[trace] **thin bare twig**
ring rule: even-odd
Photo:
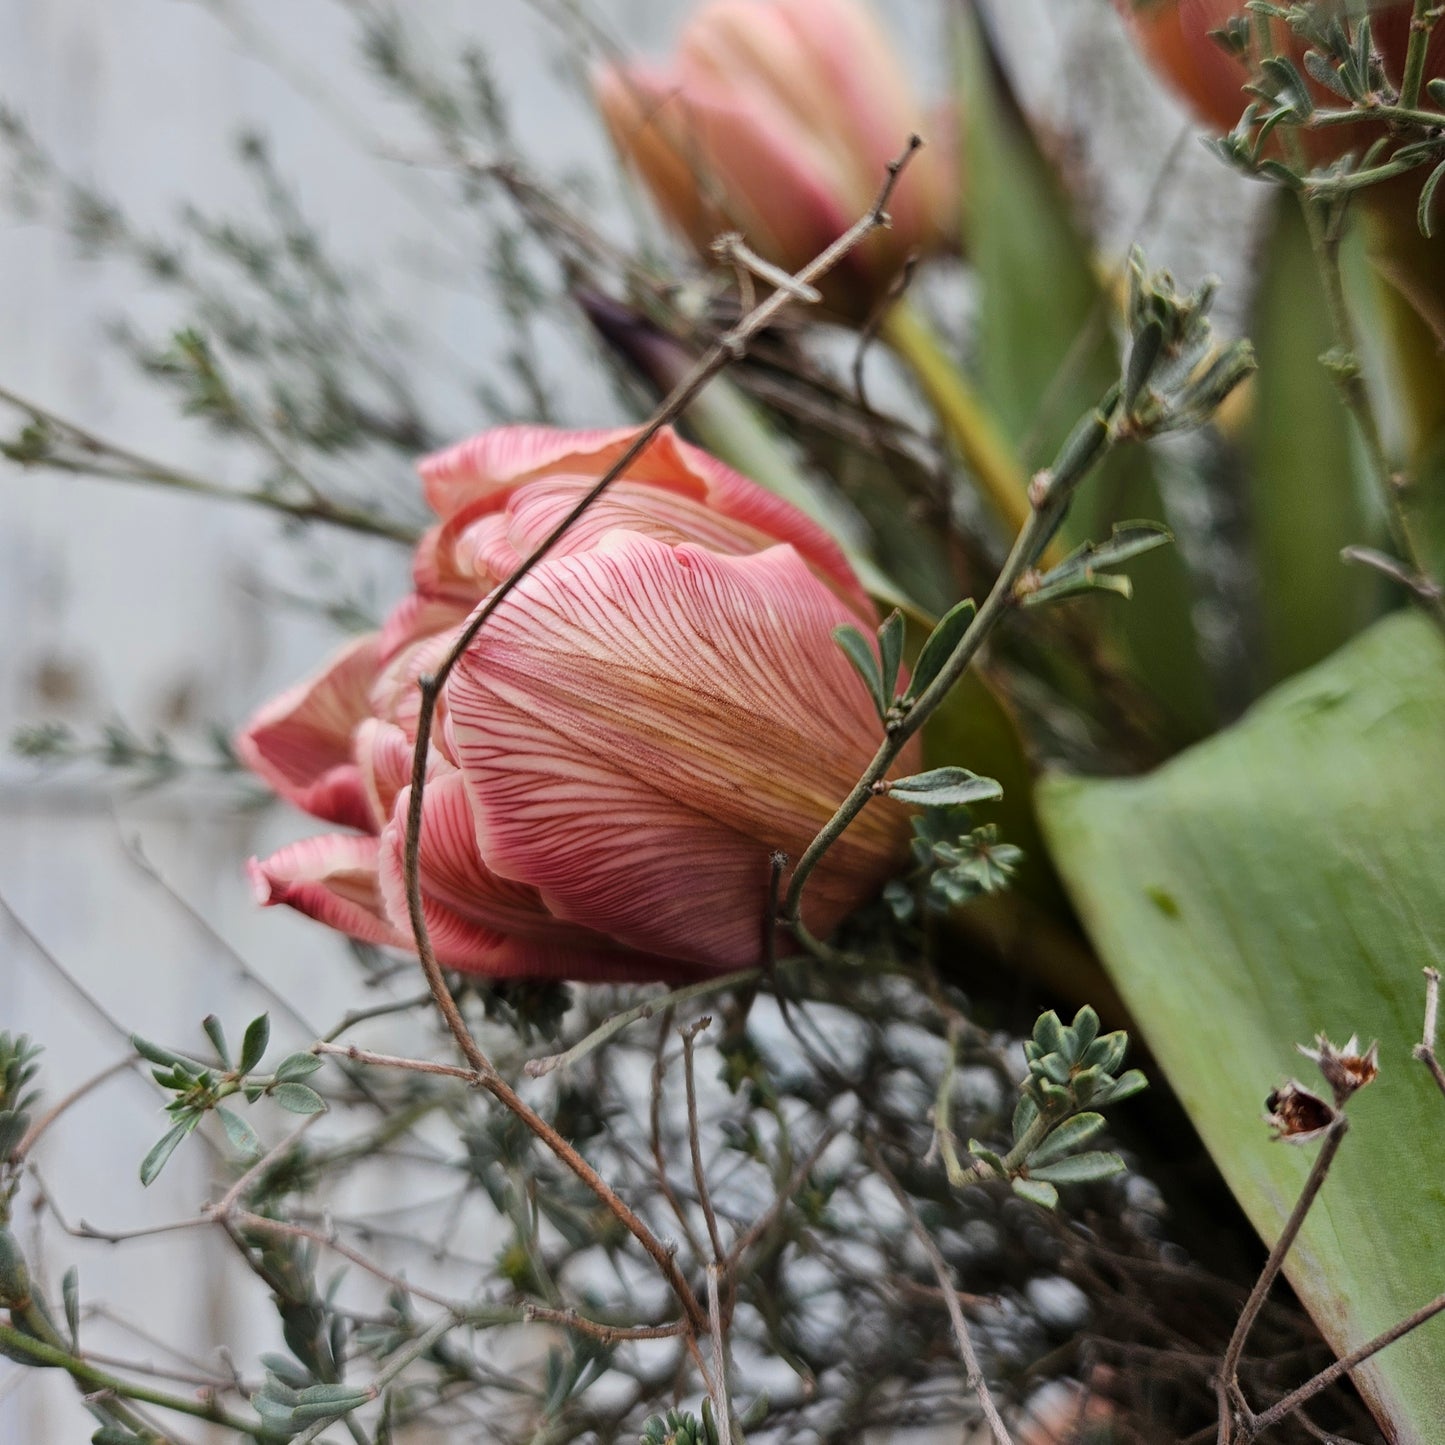
[[[104,480],[145,483],[209,498],[251,504],[301,521],[321,523],[410,545],[420,536],[418,528],[333,503],[306,484],[313,495],[300,502],[267,492],[229,487],[138,454],[112,443],[6,388],[0,387],[0,401],[22,412],[75,449],[79,456],[39,455],[32,460],[13,458],[19,467],[36,466]],[[283,459],[283,464],[294,473],[294,467]]]
[[[679,1030],[682,1041],[689,1144],[695,1187],[706,1224],[714,1262],[721,1263],[725,1257],[717,1219],[711,1201],[702,1156],[695,1076],[694,1042],[697,1035],[711,1026],[711,1016],[705,1016],[688,1027]]]
[[[130,1070],[138,1057],[132,1053],[113,1063],[74,1088],[31,1124],[12,1155],[12,1162],[18,1163],[23,1161],[42,1135],[67,1111],[94,1090],[117,1075]]]
[[[1415,1046],[1412,1056],[1426,1065],[1441,1092],[1445,1095],[1445,1068],[1441,1064],[1436,1052],[1440,1003],[1441,972],[1433,967],[1427,967],[1423,970],[1426,980],[1426,997],[1425,1016],[1421,1043]]]
[[[912,1231],[927,1255],[939,1284],[951,1322],[957,1350],[964,1367],[965,1378],[994,1437],[995,1445],[1013,1445],[1012,1439],[993,1399],[976,1353],[960,1302],[956,1283],[946,1259],[924,1224],[913,1203],[872,1142],[867,1140],[865,1147],[870,1161],[879,1177],[885,1182],[903,1210]]]
[[[1392,1327],[1337,1361],[1269,1408],[1250,1419],[1242,1436],[1245,1445],[1295,1412],[1312,1398],[1363,1362],[1436,1316],[1445,1312],[1444,1293]]]

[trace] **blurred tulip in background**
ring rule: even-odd
[[[865,213],[883,183],[887,167],[915,132],[929,143],[910,163],[888,207],[893,222],[846,257],[823,284],[825,299],[836,313],[860,321],[878,304],[909,255],[942,249],[955,229],[956,205],[945,137],[933,132],[886,35],[858,0],[713,0],[694,14],[668,67],[628,64],[606,67],[595,79],[597,98],[613,142],[644,180],[665,217],[704,255],[721,232],[736,231],[767,261],[793,272],[803,267]]]

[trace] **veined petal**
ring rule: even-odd
[[[853,615],[787,545],[748,557],[722,557],[694,545],[670,547],[636,534],[615,533],[589,553],[542,562],[511,594],[454,672],[449,688],[453,745],[472,794],[481,851],[494,871],[537,887],[549,911],[639,947],[713,966],[746,966],[759,958],[771,852],[796,858],[851,788],[882,740],[872,703],[830,633]],[[869,808],[840,840],[810,883],[806,913],[810,926],[823,932],[877,888],[905,854],[909,823],[901,809]]]
[[[636,434],[636,428],[582,431],[571,431],[542,426],[499,426],[423,459],[418,465],[429,505],[445,521],[466,505],[494,497],[500,500],[515,486],[530,478],[557,470],[604,470],[591,465],[600,457],[616,458]]]
[[[411,743],[416,739],[421,707],[419,679],[440,667],[455,642],[462,623],[458,623],[446,631],[424,636],[403,648],[390,658],[377,676],[370,690],[368,715],[378,717],[399,727]],[[449,757],[446,727],[448,704],[444,693],[437,701],[433,719],[432,745]]]
[[[654,437],[649,446],[569,530],[552,555],[588,550],[613,529],[631,530],[671,543],[694,542],[728,555],[755,552],[779,542],[789,542],[870,628],[876,620],[875,610],[833,537],[798,509],[665,428]],[[637,435],[636,431],[614,434],[602,450],[463,507],[431,534],[418,555],[417,585],[420,592],[475,602],[531,555]]]
[[[264,905],[285,904],[352,937],[372,944],[405,947],[409,941],[392,926],[383,907],[377,874],[378,840],[375,836],[329,835],[304,839],[281,849],[263,861],[252,858],[248,870],[258,902]]]
[[[317,674],[291,688],[261,708],[234,741],[240,759],[284,798],[314,816],[345,826],[365,829],[371,826],[369,810],[352,757],[352,733],[370,713],[369,694],[379,668],[379,634],[370,634],[347,645]]]
[[[498,877],[486,867],[478,850],[468,790],[460,775],[447,770],[429,779],[425,792],[418,864],[424,914],[432,947],[444,965],[494,978],[546,978],[600,981],[628,981],[687,978],[697,972],[685,964],[629,951],[599,934],[550,916],[535,889]],[[411,937],[404,873],[405,830],[410,787],[398,794],[395,812],[380,840],[380,886],[387,913],[398,930]]]
[[[414,741],[399,725],[370,717],[357,728],[354,745],[355,757],[361,784],[367,797],[373,821],[372,831],[379,834],[392,819],[398,794],[411,783],[414,757]],[[432,747],[428,753],[427,771],[428,783],[439,772],[454,770],[443,753]]]

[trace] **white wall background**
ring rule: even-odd
[[[390,300],[453,353],[479,366],[499,349],[503,322],[472,272],[435,280],[432,263],[451,217],[443,179],[366,152],[423,145],[402,107],[381,103],[355,57],[348,6],[335,0],[0,0],[0,98],[20,111],[65,169],[118,196],[141,224],[164,232],[182,200],[224,210],[246,200],[229,145],[240,126],[262,127],[338,253],[385,276]],[[141,798],[81,768],[47,776],[6,754],[0,762],[0,1027],[43,1040],[50,1101],[124,1053],[124,1028],[175,1042],[193,1040],[206,1012],[236,1022],[268,1004],[229,951],[320,1023],[357,1001],[356,973],[339,946],[302,918],[254,909],[241,873],[243,859],[305,829],[294,816],[229,812],[211,788],[183,783]],[[263,698],[312,667],[337,638],[329,625],[261,600],[266,584],[314,590],[314,559],[263,513],[116,484],[20,471],[0,461],[0,736],[25,723],[56,718],[92,735],[111,717],[193,738],[212,719],[235,725]],[[233,459],[147,387],[102,339],[102,324],[121,312],[163,326],[167,307],[119,268],[87,263],[56,233],[0,215],[0,383],[109,438],[223,481],[239,480]],[[1044,114],[1066,133],[1083,115],[1136,135],[1130,151],[1081,151],[1108,244],[1129,240],[1146,190],[1181,120],[1119,62],[1117,30],[1104,0],[997,0],[991,7]],[[74,1110],[37,1151],[40,1173],[64,1211],[114,1229],[190,1214],[209,1191],[205,1150],[186,1147],[153,1191],[140,1190],[136,1163],[163,1126],[153,1090],[124,1076]],[[79,1261],[85,1300],[155,1319],[203,1360],[225,1341],[244,1353],[259,1342],[232,1305],[238,1275],[197,1233],[115,1250],[65,1239],[50,1216],[24,1214],[18,1223],[52,1261]],[[557,67],[558,33],[526,0],[420,0],[404,8],[440,50],[465,34],[492,51],[532,158],[542,167],[605,165],[596,125]],[[88,1440],[91,1426],[64,1381],[0,1364],[0,1442]],[[307,539],[384,600],[403,586],[405,557],[396,547],[312,532]],[[627,43],[658,52],[688,0],[580,0]],[[937,28],[945,0],[911,0],[897,9],[915,60],[936,88],[946,63]],[[607,391],[593,378],[568,380],[570,421],[607,424]],[[1165,242],[1183,274],[1200,270],[1197,216]],[[166,880],[163,888],[127,854],[134,839]],[[1197,147],[1185,152],[1192,184],[1212,167]],[[154,1347],[111,1334],[107,1343],[137,1359]],[[478,424],[456,405],[457,434]]]

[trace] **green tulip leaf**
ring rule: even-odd
[[[1310,1077],[1295,1047],[1323,1031],[1339,1045],[1353,1033],[1380,1044],[1381,1076],[1350,1101],[1351,1130],[1284,1268],[1334,1350],[1344,1354],[1394,1325],[1445,1288],[1445,1101],[1412,1053],[1423,1023],[1423,967],[1445,963],[1445,644],[1427,620],[1405,613],[1385,619],[1331,658],[1273,691],[1236,725],[1144,778],[1126,780],[1048,779],[1039,789],[1040,811],[1056,863],[1116,986],[1221,1172],[1264,1240],[1276,1239],[1308,1173],[1314,1150],[1274,1142],[1261,1117],[1265,1096],[1287,1076]],[[1436,1318],[1358,1368],[1355,1379],[1393,1440],[1412,1445],[1436,1441],[1445,1415],[1445,1318]]]

